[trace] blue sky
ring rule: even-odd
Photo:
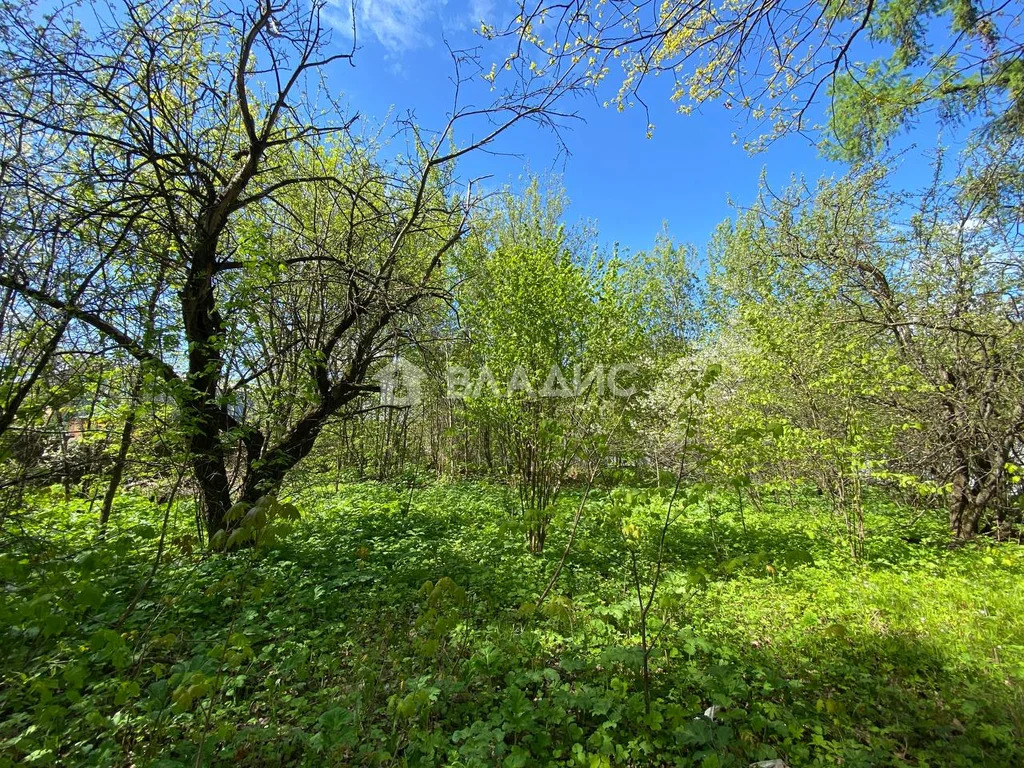
[[[733,213],[729,201],[747,205],[756,197],[762,168],[773,188],[783,187],[794,174],[814,179],[824,174],[841,175],[845,166],[824,160],[807,137],[793,135],[777,141],[768,150],[752,156],[732,136],[746,133],[739,112],[715,103],[689,116],[680,115],[668,98],[668,83],[654,80],[645,95],[656,128],[653,138],[646,138],[646,115],[637,109],[620,112],[603,107],[600,100],[612,94],[617,83],[611,82],[609,92],[573,105],[585,122],[575,123],[562,134],[571,154],[560,157],[551,135],[527,125],[502,138],[496,149],[519,155],[513,158],[475,155],[460,166],[462,176],[493,174],[488,184],[516,183],[526,172],[560,175],[571,202],[570,218],[596,220],[604,244],[617,243],[633,251],[649,247],[665,221],[676,241],[703,244],[716,224]],[[482,43],[472,32],[481,16],[492,22],[502,18],[494,0],[357,0],[358,49],[354,67],[343,65],[331,71],[328,86],[366,117],[365,126],[384,121],[389,114],[402,115],[411,110],[421,125],[439,127],[451,102],[452,63],[444,41],[456,49]],[[343,0],[334,10],[339,45],[347,42],[352,14]],[[928,172],[920,161],[910,161],[902,176],[918,184]],[[498,50],[484,58],[499,59]]]

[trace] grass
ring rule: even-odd
[[[1024,764],[1024,547],[986,542],[950,550],[939,515],[913,519],[880,497],[870,503],[865,560],[851,562],[831,518],[814,495],[783,497],[743,511],[719,497],[693,504],[668,532],[665,571],[649,626],[658,639],[651,657],[651,707],[644,707],[637,603],[628,547],[635,548],[642,583],[649,585],[663,498],[640,499],[627,513],[640,533],[624,538],[621,508],[607,492],[591,499],[552,598],[536,609],[535,602],[563,548],[577,499],[565,497],[541,558],[527,553],[505,491],[498,486],[437,484],[413,490],[369,483],[295,493],[303,520],[271,549],[204,557],[191,537],[190,511],[183,506],[172,518],[163,562],[145,593],[135,601],[152,568],[163,510],[125,496],[115,508],[116,528],[105,542],[94,541],[94,516],[85,504],[43,494],[22,514],[0,557],[4,640],[0,700],[0,764],[75,765],[741,766],[777,758],[790,765],[1012,766]]]

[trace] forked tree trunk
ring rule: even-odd
[[[1007,437],[998,442],[993,441],[983,450],[972,452],[960,447],[954,454],[957,466],[953,473],[948,498],[949,521],[952,532],[958,540],[970,539],[980,532],[984,514],[998,507],[1006,492],[1006,466],[1014,440],[1014,432],[1009,432]],[[1018,408],[1018,413],[1024,413],[1024,404]]]
[[[226,528],[226,515],[232,504],[229,481],[222,450],[219,445],[211,446],[204,435],[201,439],[193,441],[191,464],[199,492],[201,510],[207,533],[210,538],[219,531]],[[215,438],[219,444],[219,434]]]
[[[951,496],[949,511],[949,520],[951,529],[956,539],[963,541],[973,538],[977,534],[980,521],[983,510],[975,505],[966,497]]]

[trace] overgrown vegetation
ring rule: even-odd
[[[537,558],[522,546],[522,523],[507,513],[505,489],[484,484],[435,484],[419,487],[364,483],[305,489],[293,499],[304,514],[292,534],[269,549],[205,557],[186,508],[174,510],[165,539],[165,564],[140,597],[138,587],[149,579],[161,532],[149,523],[161,513],[149,501],[120,498],[110,539],[82,550],[96,523],[85,503],[65,503],[59,490],[31,498],[22,534],[2,557],[4,579],[19,584],[4,600],[3,754],[8,763],[196,765],[739,765],[779,758],[790,764],[1007,766],[1020,763],[1024,672],[1024,550],[1015,544],[984,543],[950,550],[942,521],[873,498],[867,507],[868,546],[860,563],[844,555],[843,533],[816,494],[766,495],[744,511],[746,533],[733,500],[715,495],[676,501],[679,514],[667,532],[661,583],[647,620],[655,649],[650,656],[650,706],[645,707],[640,622],[630,565],[635,553],[646,574],[671,491],[637,488],[627,506],[622,490],[594,489],[553,597],[537,608],[536,597],[565,540],[574,500],[558,505],[546,558]]]
[[[1012,766],[1024,764],[1024,284],[1020,13],[1010,5],[884,3],[661,6],[600,1],[528,8],[502,26],[484,24],[481,48],[452,52],[452,105],[435,131],[408,116],[370,129],[334,97],[331,72],[357,55],[356,38],[338,39],[330,6],[303,2],[125,2],[19,7],[0,5],[0,766],[747,766]],[[708,235],[707,247],[679,244],[663,231],[645,253],[605,246],[595,225],[570,223],[559,180],[540,176],[501,189],[465,176],[463,158],[502,151],[509,132],[530,125],[559,132],[579,95],[600,93],[610,57],[626,63],[618,105],[629,104],[650,72],[672,73],[678,98],[740,105],[774,137],[805,127],[804,112],[831,93],[823,150],[856,161],[840,177],[770,189]],[[887,141],[930,107],[944,126],[966,120],[963,145],[932,158],[930,186],[895,190]],[[859,34],[889,53],[857,64]],[[765,52],[750,46],[796,23]],[[956,39],[934,49],[938,19]],[[805,44],[829,58],[792,59]]]

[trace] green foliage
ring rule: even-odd
[[[876,156],[898,132],[914,126],[923,113],[932,113],[945,125],[972,122],[976,132],[1021,137],[1024,124],[1024,59],[1017,29],[1021,18],[1015,5],[983,0],[857,0],[769,5],[749,0],[667,4],[643,0],[627,5],[603,0],[588,0],[566,15],[556,2],[519,3],[519,14],[505,34],[520,42],[505,68],[522,55],[534,57],[530,70],[576,68],[585,81],[599,84],[620,68],[619,92],[605,103],[621,110],[646,103],[643,92],[658,75],[681,113],[692,114],[711,101],[740,110],[757,132],[746,147],[759,150],[786,133],[820,129],[824,151],[836,157],[856,161]],[[814,123],[819,109],[827,117],[822,126]],[[483,29],[486,37],[500,36],[492,27]]]
[[[462,336],[453,356],[465,367],[468,378],[458,395],[471,425],[486,433],[489,469],[494,469],[490,440],[494,436],[517,494],[530,549],[543,550],[547,526],[564,480],[576,461],[591,462],[604,452],[630,402],[618,389],[632,390],[643,377],[643,358],[656,336],[664,342],[671,332],[647,327],[647,300],[675,288],[654,311],[687,301],[690,280],[685,263],[673,265],[671,248],[636,263],[601,258],[589,228],[568,229],[561,220],[565,202],[558,188],[542,189],[540,180],[534,178],[519,197],[506,190],[488,216],[482,217],[460,256],[458,270],[463,276],[457,296]],[[644,264],[657,264],[661,272],[644,276]],[[668,277],[681,273],[686,277],[674,287]]]
[[[872,166],[810,189],[798,182],[780,194],[770,193],[718,233],[713,248],[716,269],[710,281],[720,325],[706,353],[726,364],[725,386],[713,395],[705,429],[711,434],[756,435],[772,425],[782,428],[769,439],[743,440],[718,448],[725,476],[745,475],[769,482],[812,481],[829,497],[848,528],[852,553],[856,557],[864,540],[862,502],[865,483],[882,483],[919,502],[945,496],[953,529],[967,538],[996,518],[1007,518],[1016,493],[1003,473],[1021,424],[1021,328],[1016,318],[1015,244],[1000,216],[974,215],[987,204],[969,177],[948,188],[933,187],[914,197],[887,189],[887,170]],[[918,210],[904,223],[897,209],[912,202]],[[1012,185],[1000,179],[993,184],[1004,196]],[[988,167],[1001,179],[1001,160]]]
[[[625,525],[635,525],[645,549],[664,512],[666,492],[642,488],[594,491],[555,593],[539,611],[524,610],[536,597],[556,556],[529,556],[515,530],[507,528],[501,489],[485,485],[432,485],[409,497],[405,488],[371,483],[301,492],[302,520],[268,547],[212,556],[188,546],[192,509],[175,509],[159,576],[128,611],[158,546],[160,509],[120,496],[108,539],[83,547],[81,534],[92,524],[86,505],[40,495],[24,518],[25,537],[9,539],[0,560],[5,634],[0,701],[0,760],[10,765],[378,765],[435,766],[746,765],[779,757],[789,764],[1004,766],[1020,762],[1024,641],[1024,554],[1017,545],[979,542],[952,550],[941,515],[914,516],[877,495],[866,504],[870,537],[859,565],[842,554],[829,513],[813,493],[766,493],[746,511],[746,533],[731,496],[685,488],[664,552],[665,576],[651,626],[663,628],[651,653],[652,701],[647,712],[639,683],[636,600],[628,588]],[[561,552],[573,512],[566,507],[551,524],[552,552]]]
[[[270,546],[281,536],[290,532],[292,523],[300,519],[299,510],[293,503],[280,501],[273,495],[268,494],[259,498],[255,503],[237,502],[227,512],[224,519],[229,528],[219,530],[210,538],[209,547],[215,551],[230,551],[245,546]]]

